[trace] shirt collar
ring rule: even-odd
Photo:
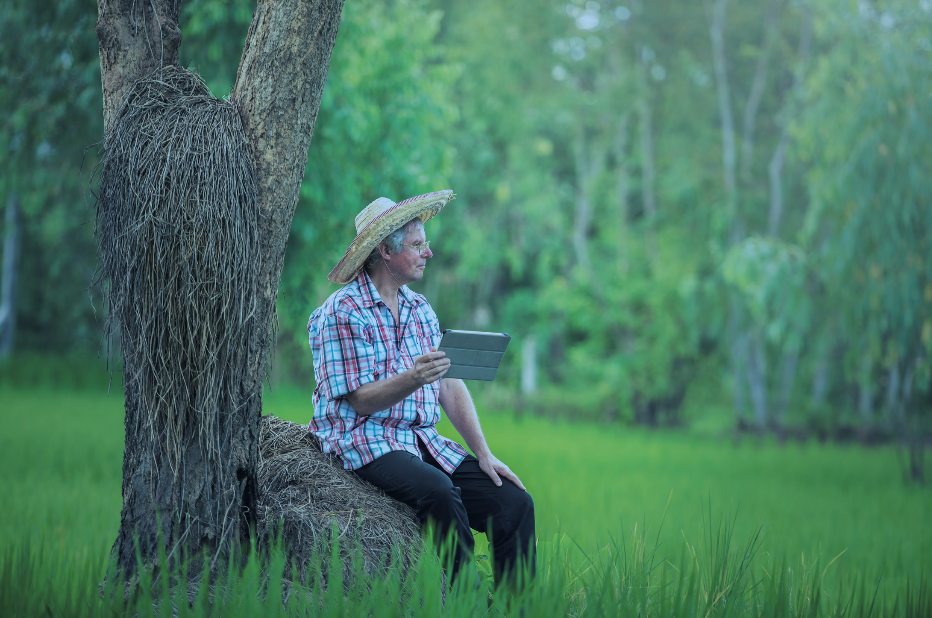
[[[384,303],[375,285],[364,268],[363,268],[357,278],[357,282],[364,307],[371,307],[375,306],[379,303]],[[407,303],[416,304],[415,294],[404,284],[399,290],[399,296]]]

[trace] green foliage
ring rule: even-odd
[[[928,111],[932,105],[932,17],[928,6],[889,2],[869,6],[842,1],[823,6],[819,14],[819,26],[836,37],[836,44],[820,58],[809,82],[805,111],[796,129],[803,147],[802,155],[809,164],[813,203],[801,231],[825,290],[825,303],[835,308],[842,322],[839,336],[857,343],[848,350],[858,360],[867,353],[877,366],[887,369],[898,364],[910,367],[920,390],[928,390],[930,378],[929,356],[932,346],[932,220],[929,198],[932,193],[932,177],[928,169],[932,154],[932,125]]]
[[[102,133],[102,108],[98,48],[94,32],[96,16],[87,2],[64,0],[60,2],[6,2],[0,10],[0,107],[3,111],[0,122],[0,209],[6,208],[14,193],[20,197],[23,223],[18,294],[18,343],[26,349],[66,351],[95,349],[97,336],[93,309],[85,291],[94,269],[94,251],[84,196],[87,174],[94,164],[93,150],[85,158],[84,149],[99,141]]]
[[[822,3],[761,0],[728,3],[724,27],[725,65],[736,138],[736,193],[728,195],[722,179],[722,121],[706,6],[676,2],[565,2],[414,0],[360,0],[345,7],[291,232],[279,293],[279,340],[272,382],[313,384],[312,360],[305,344],[305,318],[335,289],[325,278],[354,236],[353,216],[380,194],[397,200],[427,191],[451,187],[458,196],[426,230],[437,249],[419,289],[433,302],[443,327],[505,331],[515,338],[495,385],[497,402],[543,413],[654,424],[678,424],[695,415],[681,404],[697,388],[743,417],[742,389],[755,386],[774,412],[763,424],[860,425],[859,432],[904,433],[929,411],[932,329],[930,138],[932,8],[924,2],[832,0]],[[0,198],[20,194],[25,215],[17,339],[24,349],[63,352],[96,350],[99,325],[85,292],[95,257],[82,195],[81,153],[102,131],[92,3],[7,2],[0,21],[0,100],[9,112],[0,122],[0,161],[8,171],[0,180]],[[231,91],[253,7],[228,0],[193,0],[183,4],[181,62],[197,68],[218,97]],[[532,336],[537,340],[537,392],[525,396],[520,392],[521,344]],[[738,352],[749,340],[756,346],[754,372]],[[782,210],[774,207],[774,174],[780,181]],[[780,147],[786,147],[784,165],[774,168]]]
[[[724,279],[742,294],[748,308],[756,323],[763,325],[766,336],[773,344],[797,351],[802,347],[804,337],[809,330],[812,311],[812,300],[808,286],[807,257],[799,247],[786,244],[776,239],[763,237],[751,237],[733,246],[726,255],[722,267]]]

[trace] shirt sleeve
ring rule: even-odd
[[[354,391],[363,385],[378,379],[376,364],[376,352],[373,342],[373,328],[364,322],[355,312],[338,307],[322,320],[320,330],[322,363],[318,383],[321,387],[321,395],[331,401]]]

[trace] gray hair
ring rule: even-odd
[[[400,228],[388,235],[383,241],[390,254],[395,254],[400,253],[405,238],[415,225],[423,226],[423,222],[419,217],[415,217]],[[366,269],[373,267],[381,261],[382,257],[379,251],[379,245],[377,245],[366,259],[364,266]]]

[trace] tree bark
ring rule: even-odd
[[[629,174],[627,152],[628,120],[628,113],[623,113],[618,122],[614,146],[617,169],[617,179],[616,190],[618,202],[617,206],[618,228],[617,233],[618,237],[617,252],[618,270],[620,276],[626,276],[629,270],[628,231],[628,208]]]
[[[591,205],[589,195],[589,187],[593,166],[586,126],[582,116],[578,123],[575,147],[575,174],[576,178],[575,197],[575,207],[573,231],[573,244],[576,263],[585,273],[593,285],[597,284],[594,277],[589,256],[587,240],[590,221]]]
[[[798,364],[799,352],[796,348],[784,353],[782,363],[780,390],[778,395],[776,408],[774,416],[777,426],[780,431],[784,430],[786,426],[786,414],[792,399],[792,392]]]
[[[656,220],[655,173],[654,148],[652,125],[652,113],[649,99],[650,89],[647,77],[647,67],[648,61],[644,53],[646,46],[642,46],[640,57],[637,63],[638,86],[637,105],[639,121],[639,128],[642,172],[642,190],[644,211],[647,225],[646,235],[648,254],[653,266],[656,262],[657,256],[656,242],[654,232]]]
[[[780,0],[770,0],[765,16],[763,38],[750,93],[744,109],[741,170],[743,182],[749,182],[753,160],[754,138],[754,132],[757,114],[765,87],[769,61],[775,35],[778,5]]]
[[[733,221],[731,227],[732,244],[738,241],[739,227],[735,210],[737,205],[735,169],[736,165],[735,136],[733,115],[731,105],[724,42],[725,19],[728,0],[716,0],[713,7],[710,28],[710,36],[712,44],[714,73],[716,81],[722,137],[723,177],[728,212]]]
[[[261,389],[274,339],[275,303],[287,239],[342,10],[343,0],[260,0],[249,30],[232,98],[240,113],[258,177],[260,261],[256,333],[248,343],[249,371],[238,387],[239,405],[221,412],[220,435],[210,437],[221,445],[221,463],[208,457],[198,439],[192,439],[184,446],[183,465],[173,471],[164,452],[141,432],[137,434],[139,394],[128,381],[125,393],[126,442],[123,469],[123,504],[120,529],[112,551],[125,577],[136,570],[136,538],[145,565],[154,563],[160,543],[171,561],[205,549],[212,566],[245,543],[256,520],[258,485],[258,436],[261,413]],[[123,95],[133,82],[160,67],[177,63],[181,32],[178,22],[182,0],[99,0],[98,38],[100,47],[105,126],[110,131]],[[185,433],[198,436],[197,414]],[[125,375],[134,369],[124,366]]]
[[[4,232],[2,274],[0,278],[0,359],[7,358],[12,352],[15,341],[16,317],[16,296],[21,233],[20,224],[20,201],[19,194],[14,191],[9,194],[6,210]]]
[[[874,399],[873,378],[873,359],[870,353],[866,352],[862,359],[858,384],[859,389],[858,404],[858,410],[860,417],[862,431],[866,431],[872,425],[874,412],[873,403]]]
[[[100,52],[104,123],[105,131],[109,131],[122,102],[123,95],[136,80],[163,66],[178,64],[178,51],[182,38],[178,22],[183,0],[98,0],[99,16],[96,29]]]
[[[722,167],[725,196],[725,207],[729,220],[729,245],[734,245],[741,239],[742,227],[737,201],[735,133],[731,103],[724,43],[725,18],[728,0],[716,0],[713,6],[709,25],[715,81],[716,81],[722,138]],[[749,366],[749,336],[744,331],[742,323],[742,307],[735,294],[731,292],[729,302],[729,313],[727,324],[731,368],[734,379],[733,399],[738,425],[744,423],[746,398],[742,376]]]
[[[755,423],[758,429],[762,431],[766,429],[769,420],[768,407],[767,370],[765,342],[759,333],[753,330],[748,337],[748,352],[746,376],[752,404],[754,409]]]
[[[788,118],[783,118],[781,123],[781,133],[780,138],[768,166],[770,190],[770,206],[768,218],[768,235],[777,237],[783,212],[782,171],[790,142],[789,123]],[[811,12],[808,6],[804,5],[798,53],[798,66],[794,73],[794,80],[787,99],[792,102],[794,96],[802,86],[805,67],[808,57],[811,38]]]

